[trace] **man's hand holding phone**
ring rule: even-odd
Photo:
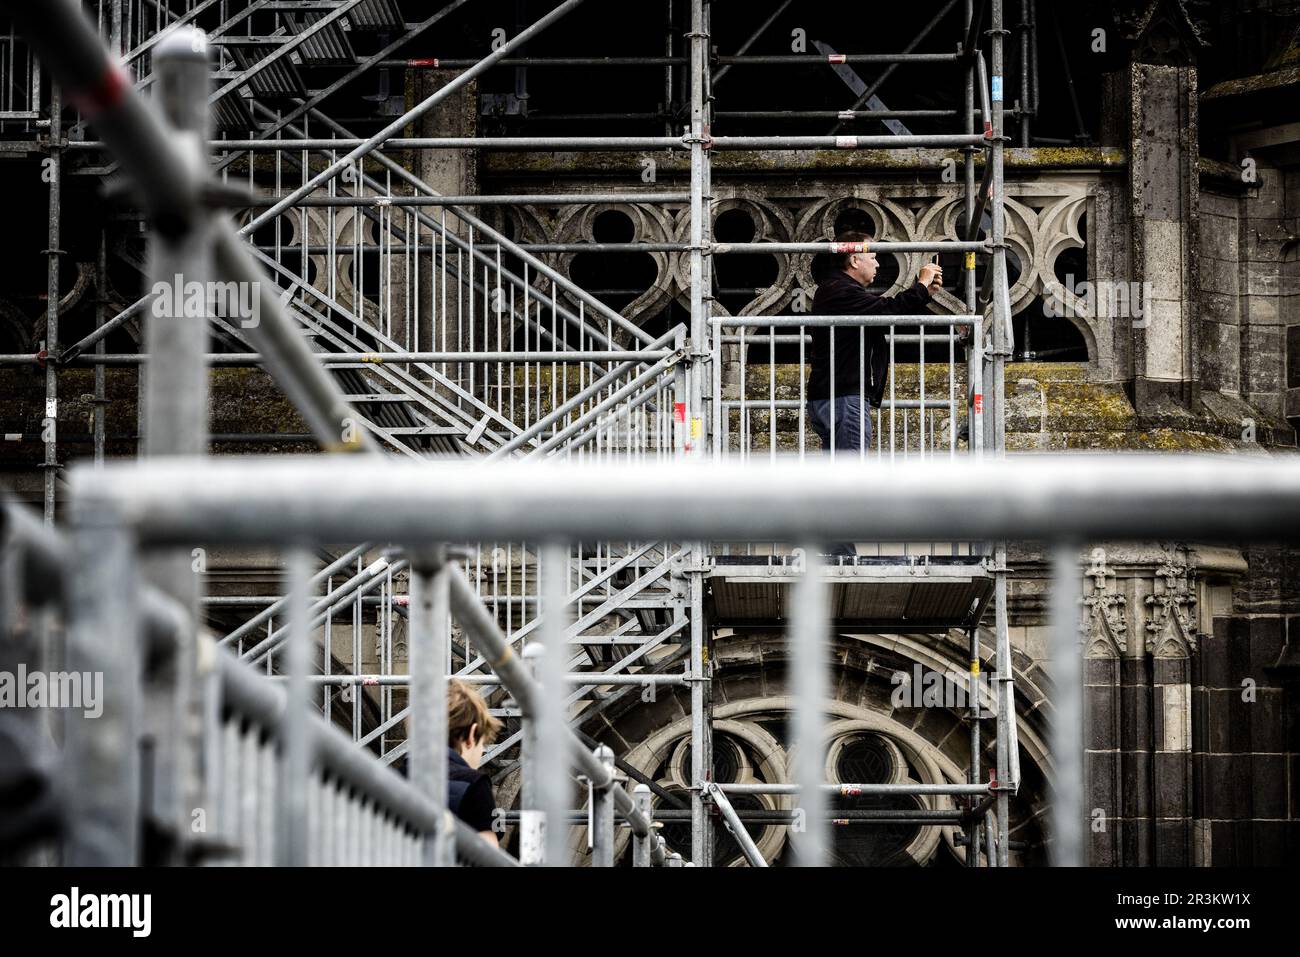
[[[942,269],[937,262],[929,262],[922,266],[917,280],[933,294],[937,290],[942,287]]]

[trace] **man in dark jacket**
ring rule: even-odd
[[[836,327],[811,327],[811,367],[807,390],[809,419],[825,450],[838,454],[870,447],[873,436],[871,408],[880,406],[888,375],[889,353],[885,327],[842,326]],[[862,232],[844,232],[834,242],[843,249],[819,260],[820,272],[812,310],[813,315],[907,315],[924,313],[933,292],[942,286],[942,268],[929,262],[920,269],[916,283],[896,296],[889,297],[867,291],[879,268],[875,252],[869,252],[870,235]]]

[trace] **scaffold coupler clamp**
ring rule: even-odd
[[[713,146],[713,139],[711,135],[709,126],[704,126],[700,136],[694,136],[688,127],[682,138],[683,143],[688,146],[691,146],[698,143],[706,150],[711,150]]]
[[[416,546],[404,546],[399,550],[405,554],[413,569],[426,573],[435,573],[441,570],[447,563],[450,557],[447,548],[441,542]]]

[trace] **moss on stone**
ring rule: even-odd
[[[793,171],[855,171],[864,169],[905,172],[939,170],[947,160],[964,161],[960,150],[924,149],[890,150],[774,150],[716,151],[711,156],[711,168],[717,173],[737,172],[778,174]],[[483,155],[483,171],[490,176],[577,174],[640,174],[639,156],[653,155],[659,173],[689,173],[689,154],[684,151],[646,151],[639,153],[594,151],[590,152],[493,152]],[[1020,169],[1120,169],[1128,162],[1125,150],[1109,147],[1058,146],[1008,149],[1005,154],[1005,166]],[[976,154],[977,167],[983,165],[983,154]]]
[[[1248,94],[1264,90],[1300,84],[1300,66],[1293,66],[1270,72],[1222,81],[1201,95],[1203,100],[1220,99]]]

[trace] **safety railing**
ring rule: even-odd
[[[311,544],[354,537],[363,529],[415,543],[515,534],[552,543],[542,551],[543,600],[562,610],[564,555],[558,543],[610,537],[620,530],[646,537],[734,539],[753,536],[805,543],[805,561],[788,609],[792,698],[793,792],[806,825],[794,848],[803,864],[825,861],[827,817],[822,706],[827,693],[828,577],[821,571],[817,544],[847,535],[886,539],[954,533],[965,539],[1045,541],[1053,546],[1053,682],[1059,690],[1053,709],[1053,861],[1082,863],[1084,829],[1082,667],[1077,640],[1082,549],[1088,541],[1121,538],[1192,538],[1199,541],[1293,540],[1300,536],[1300,479],[1292,462],[1247,463],[1210,456],[1035,457],[990,462],[911,462],[894,465],[782,461],[731,465],[493,466],[391,461],[382,466],[346,460],[180,460],[75,471],[73,488],[82,534],[114,547],[82,552],[84,581],[98,583],[81,599],[111,601],[123,593],[97,572],[131,559],[135,542],[146,550],[199,541],[221,546],[290,540]],[[425,690],[435,686],[448,620],[428,607],[444,608],[496,658],[496,671],[536,731],[523,740],[524,779],[564,765],[570,750],[583,773],[600,786],[605,762],[565,733],[558,705],[568,680],[560,667],[565,621],[562,614],[543,615],[535,682],[530,683],[473,589],[448,565],[422,570],[413,601],[427,603],[417,635],[435,634],[419,647],[433,654],[411,668]],[[954,781],[931,786],[847,785],[858,790],[974,797],[978,814],[1003,814],[1020,781],[1009,644],[1000,640],[995,654],[999,760],[993,782]],[[524,794],[524,811],[541,810],[548,821],[568,820],[570,795],[564,781],[553,778]],[[739,790],[696,781],[729,819],[722,796]],[[634,830],[640,826],[626,796],[615,799]],[[119,688],[104,707],[121,709],[129,700]],[[117,636],[100,637],[101,653],[110,654]],[[785,491],[794,484],[808,493],[792,501]],[[683,480],[693,491],[685,503],[677,490]],[[935,818],[935,809],[918,808],[917,818]],[[441,713],[418,705],[415,715]]]
[[[63,863],[89,865],[140,863],[138,836],[146,825],[148,775],[141,759],[140,719],[156,689],[141,680],[150,655],[178,642],[193,624],[179,604],[139,581],[132,566],[99,568],[80,578],[81,562],[109,540],[96,529],[84,540],[70,540],[43,525],[22,506],[6,502],[0,508],[0,562],[5,570],[0,596],[0,633],[33,671],[58,666],[105,678],[119,704],[103,723],[84,712],[67,719],[63,753],[49,753],[48,737],[33,720],[20,719],[2,730],[32,765],[32,780],[46,801],[40,812],[49,818],[36,833],[59,838]],[[441,842],[447,858],[486,867],[518,863],[497,849],[343,735],[326,719],[289,707],[288,693],[221,649],[205,645],[203,674],[205,712],[202,758],[209,774],[191,825],[198,837],[185,848],[184,861],[199,864],[282,865],[415,865],[429,862],[431,846]],[[58,653],[15,628],[17,621],[42,611],[63,622],[69,637]],[[105,602],[127,612],[120,628],[105,629],[111,649],[96,642],[96,614],[105,610]]]
[[[827,453],[834,459],[905,459],[978,455],[982,450],[983,423],[982,366],[983,316],[929,315],[919,316],[748,316],[713,319],[714,412],[715,458],[749,460],[759,455],[773,459],[783,452]],[[836,403],[827,403],[822,424],[829,434],[819,439],[812,424],[811,401],[824,398],[819,392],[856,399],[856,421],[836,422]],[[814,330],[823,331],[827,382],[811,395],[814,361]],[[886,349],[885,378],[880,404],[873,404],[875,352]],[[905,365],[900,361],[900,349],[915,350],[916,360]],[[851,433],[847,449],[841,436],[843,428]]]
[[[40,66],[27,44],[6,18],[0,18],[0,125],[13,122],[30,123],[41,118],[41,81]]]
[[[407,558],[391,549],[381,553],[359,545],[328,563],[313,576],[313,587],[321,592],[308,609],[310,625],[322,632],[320,670],[311,679],[322,712],[350,728],[354,741],[373,749],[389,764],[407,755],[411,574]],[[664,543],[606,542],[574,545],[568,556],[570,572],[565,598],[569,622],[565,668],[575,683],[565,702],[572,707],[617,684],[681,683],[683,673],[651,674],[651,666],[674,654],[688,637],[680,599],[671,584],[674,563],[681,561],[680,548],[665,548]],[[540,560],[537,546],[506,542],[458,550],[467,580],[507,644],[517,653],[540,632]],[[267,675],[282,678],[290,631],[287,597],[207,595],[202,604],[211,618],[261,604],[262,608],[218,642]],[[447,671],[494,694],[497,684],[489,666],[492,656],[469,634],[448,646]],[[492,770],[504,774],[512,765],[504,758],[517,755],[519,712],[493,695],[493,711],[507,722],[508,732],[486,757],[504,761]]]
[[[376,178],[361,159],[344,184],[333,178],[321,195],[305,199],[249,233],[255,255],[271,272],[291,315],[304,325],[321,359],[342,384],[362,426],[384,446],[403,453],[535,451],[570,454],[593,445],[591,453],[667,454],[673,446],[673,411],[684,399],[666,394],[674,382],[672,367],[683,359],[680,330],[653,339],[565,277],[452,202],[531,201],[529,197],[446,197],[399,194],[392,170],[380,163]],[[263,206],[307,181],[310,171],[339,157],[327,140],[304,141],[321,160],[304,162],[297,142],[279,140],[221,153],[222,182],[233,191],[270,193]],[[248,348],[244,321],[217,319],[233,349],[213,356],[214,365],[255,365],[263,358]],[[64,353],[72,361],[152,300],[147,295]],[[144,361],[148,356],[104,356],[84,359],[108,364]],[[559,197],[569,203],[628,196]],[[671,200],[674,194],[646,194],[650,200]]]
[[[569,0],[372,136],[356,137],[311,106],[329,92],[272,88],[293,52],[326,40],[324,17],[233,76],[221,76],[217,98],[248,85],[255,94],[246,104],[264,126],[246,141],[218,140],[227,185],[245,183],[274,192],[271,204],[243,223],[240,233],[253,245],[252,257],[224,224],[217,224],[215,250],[219,274],[250,283],[266,279],[255,263],[269,268],[275,280],[263,294],[263,326],[244,330],[227,321],[220,330],[247,352],[223,353],[217,362],[264,361],[326,446],[334,449],[359,417],[364,427],[361,441],[344,438],[343,448],[386,446],[418,454],[425,439],[475,447],[492,457],[565,455],[590,461],[639,463],[719,441],[708,429],[710,402],[715,416],[722,412],[722,396],[709,393],[702,356],[708,353],[711,255],[826,251],[827,244],[711,244],[707,210],[709,150],[950,147],[967,149],[968,209],[973,207],[973,152],[982,149],[988,153],[994,212],[1000,213],[1001,102],[984,109],[984,135],[975,133],[969,118],[964,135],[709,137],[707,9],[697,1],[691,4],[691,125],[682,137],[399,138],[395,135],[576,5]],[[443,198],[381,151],[406,148],[669,149],[690,152],[690,242],[661,244],[690,258],[691,368],[682,369],[683,329],[656,341],[571,284],[537,256],[546,250],[514,243],[468,211],[469,197]],[[71,79],[72,92],[97,108],[103,143],[84,142],[70,148],[98,149],[105,144],[122,154],[124,170],[145,186],[145,206],[157,222],[189,226],[205,221],[214,198],[226,204],[240,199],[191,175],[202,164],[182,155],[137,98],[119,90],[113,69],[83,36],[68,44],[54,17],[30,17],[52,65]],[[403,272],[402,252],[420,260],[423,229],[442,290],[464,290],[467,311],[455,313],[455,329],[464,327],[466,348],[454,350],[433,338],[432,307],[429,326],[408,322],[408,310],[421,308],[418,265]],[[679,678],[690,685],[696,765],[705,767],[702,702],[703,620],[700,550],[690,546],[690,667]],[[571,393],[560,392],[548,407],[535,393],[523,411],[516,411],[502,363],[522,362],[524,376],[537,383],[557,352],[572,352],[579,378]],[[166,355],[139,356],[160,368],[153,408],[168,394],[181,395],[203,375],[209,357],[179,348]],[[990,242],[935,240],[904,251],[943,251],[990,252],[996,267],[986,272],[994,292],[1005,295],[1005,252],[996,214]],[[317,244],[310,228],[315,209],[350,218],[352,256],[340,251],[336,234]],[[354,584],[363,605],[371,585],[380,588],[379,603],[401,607],[389,571],[381,570]],[[975,17],[961,54],[944,54],[954,64],[964,60],[973,85]],[[705,841],[697,776],[691,811],[695,846]],[[290,622],[268,620],[268,633],[257,641],[290,640]],[[296,219],[304,224],[293,254],[286,254],[285,226]],[[601,602],[606,615],[636,608],[611,596]],[[330,356],[313,355],[300,334],[303,328]],[[545,277],[551,296],[549,339],[544,318],[547,286],[533,276]],[[174,428],[156,451],[178,451]],[[269,111],[257,97],[275,98],[288,112]],[[378,298],[367,295],[367,276],[380,277]],[[1000,4],[995,1],[994,50],[999,48]],[[320,288],[317,254],[327,263],[325,289]],[[994,52],[994,90],[1000,90],[1001,63]],[[631,540],[663,541],[657,528]],[[546,619],[534,617],[520,627],[543,630]],[[353,655],[351,681],[366,679]],[[918,429],[926,433],[925,408],[918,407]],[[385,413],[401,407],[409,418],[394,420]],[[269,225],[277,243],[257,239]],[[634,424],[636,415],[653,414],[653,423]],[[120,326],[130,309],[101,328]],[[276,669],[270,654],[262,654],[260,664]],[[74,353],[95,342],[90,337],[69,350]],[[451,310],[444,309],[444,329],[452,326]],[[1003,308],[995,329],[1010,323]],[[360,542],[369,532],[338,540]],[[383,541],[406,541],[399,531]],[[184,367],[171,368],[183,351]],[[435,218],[422,210],[444,208]],[[450,541],[483,541],[474,535]],[[265,138],[283,130],[285,140]],[[454,269],[448,247],[457,250]],[[278,4],[255,5],[271,12]]]
[[[900,461],[981,456],[984,428],[982,315],[927,315],[919,316],[743,316],[712,319],[715,461],[774,461],[784,455],[825,456],[834,461]],[[870,560],[902,563],[991,553],[978,542],[856,542],[858,554]],[[825,403],[823,427],[828,434],[819,437],[812,424],[813,330],[822,331],[828,371],[824,388],[828,394],[856,398],[856,419],[836,422],[835,403]],[[790,545],[752,542],[714,544],[724,563],[742,555],[751,561],[764,555],[775,569],[790,561]],[[871,404],[874,350],[887,349],[882,402]],[[900,348],[915,349],[916,361],[905,365],[898,360]],[[837,368],[836,358],[847,355],[851,368]],[[846,449],[842,437],[845,429],[852,433]],[[838,381],[858,384],[853,388],[837,387]]]

